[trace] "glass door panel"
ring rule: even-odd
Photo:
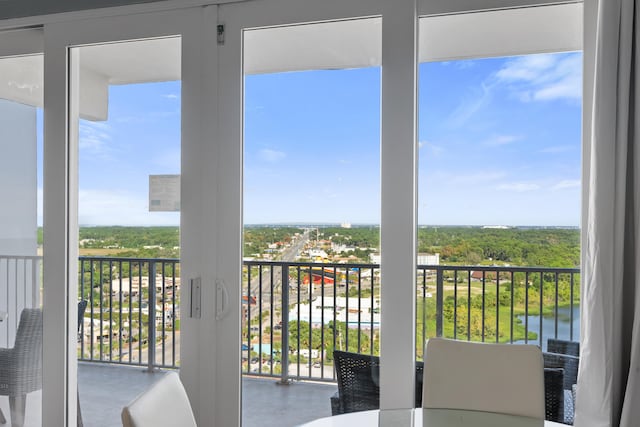
[[[265,417],[277,408],[284,414],[276,420],[279,426],[295,425],[316,418],[331,415],[331,405],[341,413],[342,403],[328,399],[336,385],[320,384],[336,381],[336,351],[354,353],[344,357],[364,359],[368,370],[361,373],[375,389],[379,387],[380,299],[380,84],[380,17],[249,30],[244,32],[244,224],[241,343],[243,382],[243,426],[265,425]],[[298,394],[272,388],[277,384],[286,384],[292,381],[310,381]],[[378,405],[374,394],[371,405]]]
[[[0,177],[0,195],[4,203],[0,215],[0,347],[4,350],[0,355],[0,420],[15,425],[42,426],[42,364],[43,328],[42,320],[43,294],[42,245],[43,237],[43,198],[42,161],[43,145],[42,112],[43,90],[43,55],[24,56],[0,58]],[[27,353],[35,356],[26,358]]]
[[[120,409],[154,381],[153,376],[146,377],[131,376],[131,370],[121,368],[134,366],[152,371],[162,368],[180,367],[180,311],[181,307],[180,252],[181,92],[180,72],[181,54],[180,36],[75,47],[71,53],[76,62],[79,115],[76,119],[79,147],[79,258],[78,298],[88,303],[79,323],[78,358],[85,363],[79,365],[79,389],[83,420],[86,425],[98,425],[106,410],[117,419]],[[100,374],[108,364],[111,378],[119,378],[121,392],[110,402],[100,401],[100,394],[95,389]],[[91,410],[99,404],[101,411]]]
[[[416,358],[421,359],[425,339],[434,336],[475,341],[540,344],[545,350],[548,338],[578,340],[579,300],[582,59],[581,46],[581,4],[550,6],[420,18],[419,111],[419,202]]]

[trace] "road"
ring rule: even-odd
[[[261,296],[263,307],[269,307],[271,303],[271,283],[273,283],[273,298],[274,309],[278,309],[281,305],[280,300],[282,280],[282,268],[269,268],[267,267],[263,269],[262,284],[259,276],[252,271],[252,277],[250,289],[250,295],[256,297],[256,301]],[[289,247],[284,249],[279,260],[282,262],[293,262],[302,251],[310,238],[310,230],[307,230],[294,244]],[[256,306],[250,308],[250,319],[255,319],[260,313],[257,302]],[[273,273],[273,282],[272,281],[271,270]],[[262,293],[260,296],[260,289],[262,289]]]

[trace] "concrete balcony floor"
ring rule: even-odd
[[[242,383],[243,413],[242,427],[285,427],[296,426],[311,420],[331,415],[329,397],[338,389],[335,384],[304,382],[295,382],[289,385],[279,385],[277,380],[245,376]],[[144,368],[94,362],[78,362],[78,369],[80,403],[84,427],[122,427],[120,415],[123,407],[164,375],[165,371],[150,373]],[[24,427],[42,427],[41,404],[42,391],[28,394]],[[7,419],[6,427],[10,426],[9,404],[7,396],[0,396],[0,408]]]
[[[311,420],[331,415],[329,397],[338,389],[335,384],[303,382],[295,382],[289,385],[278,385],[277,380],[243,376],[242,390],[243,406],[243,427],[282,427],[295,426]],[[162,370],[151,374],[143,368],[94,363],[78,363],[80,402],[82,414],[85,427],[121,427],[120,414],[121,408],[165,374]]]

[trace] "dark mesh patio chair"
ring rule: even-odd
[[[330,398],[332,415],[376,409],[380,406],[379,378],[380,360],[379,356],[373,356],[335,350],[334,354],[334,364],[338,385],[338,391]],[[421,407],[422,400],[423,363],[419,360],[416,364],[415,391],[415,407]]]
[[[563,340],[559,339],[549,338],[547,342],[547,352],[553,353],[564,354],[579,357],[580,345],[579,341],[571,341]]]
[[[544,368],[562,368],[564,371],[563,387],[564,399],[564,424],[573,424],[574,404],[573,394],[572,393],[573,385],[577,383],[577,379],[579,363],[579,357],[563,354],[543,352]]]
[[[545,409],[545,420],[563,423],[564,421],[564,390],[563,386],[564,378],[564,370],[561,368],[544,368]]]
[[[375,409],[379,409],[379,371],[380,361],[380,357],[354,353],[338,351],[334,351],[333,354],[338,387],[338,392],[335,401],[332,399],[332,414],[340,414]]]
[[[24,308],[21,314],[13,348],[0,349],[0,395],[9,396],[11,423],[12,427],[23,427],[27,394],[42,388],[42,348],[43,336],[42,313],[41,309],[32,309]],[[6,422],[3,415],[0,411],[0,421]]]

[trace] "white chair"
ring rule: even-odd
[[[527,345],[477,343],[436,338],[427,340],[425,353],[422,408],[439,408],[472,410],[524,416],[545,420],[545,410],[543,360],[541,351],[537,346]]]
[[[166,374],[149,389],[137,397],[122,410],[121,418],[124,427],[197,427],[195,419],[185,390],[176,372]]]

